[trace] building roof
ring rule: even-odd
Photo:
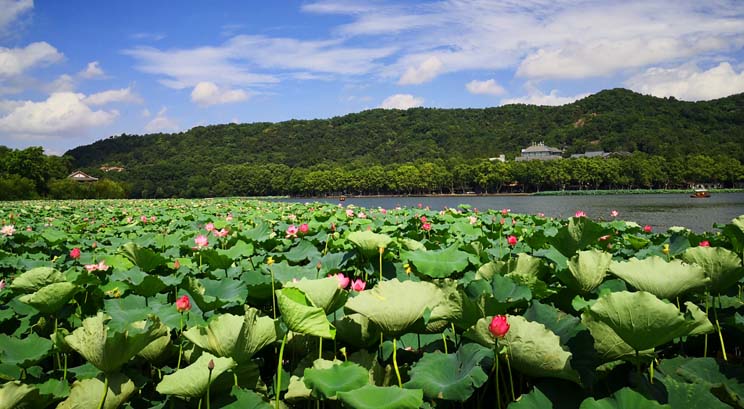
[[[547,152],[559,154],[562,153],[562,150],[545,145],[542,141],[538,143],[534,143],[529,147],[521,150],[522,154],[526,153]]]
[[[81,171],[76,171],[67,176],[69,177],[67,178],[77,181],[85,182],[90,181],[96,181],[99,179],[94,177],[93,177]]]

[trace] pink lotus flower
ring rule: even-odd
[[[477,220],[477,217],[475,216],[469,216],[469,223],[472,225],[476,224]]]
[[[427,222],[427,218],[426,216],[422,216],[421,215],[420,220],[422,224]]]
[[[703,242],[702,240],[699,244],[700,247],[710,247],[710,245],[709,241],[705,240]]]
[[[505,219],[501,218],[499,221],[500,224],[503,225],[504,225],[505,221]]]
[[[26,229],[27,233],[28,232],[34,231],[33,230],[31,226],[27,226]]]
[[[148,221],[148,220],[147,216],[143,215],[141,215],[140,220],[143,223],[147,223]]]
[[[151,216],[150,218],[150,222],[155,222],[157,220],[156,216]]]
[[[99,269],[97,264],[87,264],[83,266],[85,267],[85,269],[89,272],[93,272]]]
[[[364,290],[366,286],[366,282],[360,279],[358,279],[351,282],[351,288],[353,291],[360,292]]]
[[[542,218],[546,216],[545,215],[543,212],[539,212],[538,214],[537,212],[537,216]]]
[[[222,238],[226,237],[229,233],[229,231],[224,228],[218,231],[217,229],[213,230],[213,234],[215,237]]]
[[[180,262],[177,258],[174,263],[174,269],[179,269],[181,265],[180,266]]]
[[[328,275],[328,277],[333,277],[337,279],[339,288],[344,289],[350,284],[350,278],[341,273],[336,273],[338,274],[332,275],[334,276]]]
[[[422,228],[425,231],[430,231],[431,229],[431,224],[429,223],[423,223]]]
[[[422,203],[418,203],[418,205],[417,205],[419,209],[423,207]]]
[[[366,212],[365,214],[362,210],[362,212],[359,212],[357,216],[362,219],[366,219],[367,217]]]
[[[183,296],[177,299],[175,304],[176,308],[179,313],[187,312],[191,309],[191,305],[189,297],[187,295],[183,295]]]
[[[620,214],[619,213],[617,210],[612,210],[610,213],[611,217],[615,218],[616,217]]]
[[[501,210],[501,214],[504,216],[507,216],[510,211],[510,209],[504,208]]]
[[[106,265],[104,259],[97,264],[90,264],[84,265],[85,269],[89,272],[100,271],[107,271],[109,267],[109,266]]]
[[[127,223],[131,223],[133,221],[132,217],[127,217],[126,220]]]
[[[507,319],[506,315],[495,315],[492,319],[489,325],[489,330],[495,338],[502,338],[506,335],[509,330],[510,326]]]
[[[309,227],[307,223],[304,223],[299,226],[299,232],[303,234],[304,234],[308,233],[309,229]]]
[[[652,231],[652,227],[650,225],[646,225],[643,227],[643,231],[647,233],[653,232]]]
[[[612,236],[608,235],[604,235],[600,237],[599,236],[598,241],[605,241],[607,240]]]
[[[15,229],[14,225],[5,225],[1,228],[0,229],[0,234],[7,237],[11,236],[15,233]]]
[[[205,230],[209,232],[212,232],[216,230],[216,229],[213,223],[210,222],[205,225]]]
[[[232,214],[228,214],[226,218],[227,223],[228,222],[230,222],[234,219],[233,218]]]
[[[518,240],[517,236],[511,235],[509,237],[508,235],[507,241],[510,246],[514,246],[517,244]]]
[[[1,291],[6,288],[6,283],[4,279],[3,279],[1,280],[0,281],[0,291]]]
[[[387,210],[384,208],[380,208],[379,212],[380,211],[383,214],[387,214]]]
[[[81,255],[81,250],[78,248],[73,248],[70,252],[69,254],[72,259],[79,259]]]
[[[109,266],[105,264],[105,260],[102,260],[98,263],[97,268],[100,271],[107,271],[109,268]]]
[[[354,216],[354,211],[351,209],[346,209],[346,216],[350,218]]]
[[[284,237],[288,238],[297,237],[297,234],[299,230],[297,226],[293,225],[290,225],[286,230],[286,236]]]
[[[579,218],[580,217],[586,217],[586,213],[584,212],[585,211],[579,210],[575,212],[575,217]]]
[[[94,250],[95,249],[97,248],[97,242],[94,241],[91,246]]]
[[[200,234],[194,239],[196,246],[197,249],[200,249],[209,246],[208,239],[206,236]]]

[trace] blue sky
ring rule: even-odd
[[[404,109],[415,106],[446,108],[497,106],[512,103],[561,105],[607,88],[624,87],[646,94],[696,101],[719,98],[744,91],[744,3],[738,0],[675,1],[485,0],[401,1],[368,0],[242,1],[114,1],[0,0],[0,144],[15,148],[42,146],[53,155],[112,135],[184,131],[196,125],[326,118],[373,108]]]

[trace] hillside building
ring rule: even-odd
[[[516,161],[544,160],[550,160],[561,159],[563,151],[562,150],[545,145],[544,142],[534,143],[529,147],[521,150],[521,156],[515,158]]]
[[[68,179],[70,179],[74,180],[78,182],[94,182],[98,180],[98,178],[93,177],[83,172],[78,170],[69,175],[68,174]]]

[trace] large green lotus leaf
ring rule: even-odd
[[[214,368],[211,374],[211,380],[214,380],[224,372],[233,368],[237,365],[233,359],[228,357],[216,357],[205,351],[197,360],[187,367],[176,371],[172,374],[164,376],[162,380],[156,387],[156,392],[166,395],[175,395],[181,397],[201,398],[206,392],[209,382],[209,372],[208,365],[211,359],[214,364]]]
[[[50,284],[62,282],[66,281],[65,276],[60,272],[50,267],[37,267],[21,274],[14,279],[9,287],[14,290],[18,290],[24,292],[34,292]]]
[[[346,361],[342,363],[333,365],[328,368],[323,369],[309,368],[305,369],[303,380],[306,386],[312,390],[312,395],[317,398],[324,399],[335,397],[338,392],[343,392],[355,390],[369,383],[369,375],[368,370],[358,364]]]
[[[297,288],[284,288],[276,291],[276,298],[278,306],[282,313],[282,319],[287,325],[290,330],[304,334],[317,336],[329,339],[334,339],[336,330],[327,319],[326,314],[322,308],[315,307],[301,290]]]
[[[433,283],[408,281],[401,282],[396,279],[380,282],[371,290],[362,292],[346,302],[346,308],[364,315],[380,327],[384,333],[394,336],[397,336],[406,331],[418,321],[423,319],[425,312],[434,310],[437,306],[445,301],[443,291]]]
[[[0,407],[10,409],[34,409],[40,407],[45,407],[40,405],[40,399],[39,392],[36,386],[29,385],[21,383],[18,381],[11,381],[0,386]]]
[[[112,318],[101,311],[96,316],[87,318],[83,321],[82,326],[77,328],[69,335],[65,337],[65,342],[96,367],[106,373],[114,372],[141,350],[152,342],[166,334],[168,330],[155,316],[151,316],[148,320],[132,322],[120,331],[113,331],[106,324]]]
[[[602,297],[587,310],[594,320],[601,321],[610,327],[618,336],[635,350],[640,351],[657,347],[679,337],[688,335],[701,325],[689,312],[686,316],[680,312],[675,305],[661,300],[649,292],[632,292],[622,291],[608,294]]]
[[[337,330],[337,339],[360,348],[364,348],[368,347],[374,343],[379,342],[380,329],[364,315],[357,313],[353,313],[335,320],[334,324]]]
[[[104,393],[104,382],[103,375],[99,375],[98,377],[74,382],[69,397],[58,405],[56,409],[84,409],[97,408]],[[108,389],[102,409],[116,409],[126,402],[132,393],[136,392],[136,387],[134,382],[121,373],[112,373],[108,375]]]
[[[636,362],[636,354],[634,349],[615,333],[611,327],[603,322],[596,319],[590,314],[582,313],[582,322],[589,330],[594,340],[594,348],[600,361],[604,363],[622,360]],[[638,359],[644,362],[650,361],[654,356],[654,349],[639,351]]]
[[[143,271],[148,273],[160,266],[164,265],[168,262],[165,258],[149,249],[141,247],[134,243],[131,242],[126,244],[119,249],[119,253],[120,253]]]
[[[171,344],[171,339],[170,334],[166,334],[155,340],[149,344],[147,346],[137,353],[137,356],[141,356],[150,362],[156,362],[168,349]]]
[[[297,245],[286,251],[283,255],[286,259],[294,263],[298,263],[302,262],[306,260],[312,260],[317,259],[321,257],[321,253],[317,249],[310,241],[306,240],[301,240]]]
[[[525,253],[520,253],[514,258],[512,258],[507,261],[497,261],[487,263],[480,267],[476,274],[476,278],[483,278],[491,281],[495,275],[508,276],[515,275],[531,277],[535,277],[539,275],[541,266],[541,259]]]
[[[563,283],[571,286],[575,285],[578,290],[582,292],[591,292],[601,284],[604,279],[612,261],[612,254],[595,249],[584,251],[580,251],[568,261],[568,269],[573,279]]]
[[[732,407],[724,403],[711,393],[709,385],[698,383],[688,383],[663,374],[657,374],[654,380],[659,381],[663,384],[667,394],[669,404],[672,408],[689,409],[696,409],[700,408],[713,409],[728,409]]]
[[[210,311],[224,306],[231,303],[243,304],[247,298],[248,292],[247,285],[239,280],[231,279],[222,279],[218,280],[206,279],[197,279],[189,276],[187,284],[187,290],[192,296],[192,300],[204,311]]]
[[[536,385],[532,391],[517,398],[517,401],[509,404],[508,409],[553,409],[554,407],[553,403]]]
[[[435,278],[444,278],[463,271],[469,264],[469,254],[458,249],[456,244],[441,250],[417,251],[409,251],[401,253],[401,259],[410,261],[415,266],[417,271],[427,276]]]
[[[540,323],[529,321],[521,316],[508,315],[507,317],[510,328],[505,337],[508,347],[512,366],[525,374],[538,377],[544,376],[558,378],[580,383],[579,374],[572,368],[570,363],[572,355],[560,342],[560,337]],[[490,321],[490,317],[484,320]]]
[[[379,248],[386,248],[392,240],[392,238],[385,234],[380,234],[367,230],[363,231],[358,231],[350,233],[346,238],[356,246],[364,256],[369,258],[379,254]]]
[[[462,320],[463,310],[463,297],[456,281],[448,279],[444,279],[434,283],[441,290],[441,301],[429,310],[428,314],[421,323],[421,327],[416,326],[414,329],[428,333],[440,333],[452,322]]]
[[[691,336],[704,334],[713,332],[715,329],[712,324],[708,318],[707,314],[703,311],[695,304],[690,301],[688,301],[683,304],[686,306],[686,317],[691,318],[696,325],[691,329],[688,335]]]
[[[626,409],[630,408],[639,409],[671,409],[671,406],[667,404],[662,404],[657,401],[648,399],[639,393],[627,387],[614,393],[612,397],[605,398],[598,401],[591,397],[584,400],[578,409]]]
[[[726,291],[744,276],[744,269],[742,266],[741,260],[737,254],[724,248],[718,247],[693,247],[688,249],[682,254],[682,258],[685,262],[697,264],[703,268],[706,276],[710,278],[709,285],[712,293],[721,293]]]
[[[596,244],[601,236],[608,232],[605,228],[586,217],[570,217],[567,225],[559,229],[558,233],[553,237],[548,238],[548,242],[550,243],[564,255],[569,258],[573,256],[577,251]]]
[[[684,359],[678,358],[677,361],[682,361],[681,365],[675,362],[662,368],[667,370],[671,367],[676,369],[674,375],[688,382],[705,385],[709,389],[716,391],[719,396],[725,396],[729,402],[734,402],[740,407],[744,407],[744,373],[739,367],[725,367],[723,363],[719,363],[712,358],[690,358]],[[731,371],[731,377],[727,376],[729,371]]]
[[[67,282],[60,282],[47,285],[43,287],[34,293],[25,295],[18,298],[19,301],[32,306],[44,313],[52,314],[56,312],[71,300],[75,293],[81,288],[74,284]]]
[[[388,387],[383,387],[371,385],[366,385],[358,389],[346,392],[339,392],[337,395],[344,405],[354,409],[415,409],[420,408],[423,404],[423,390],[403,389],[394,386]]]
[[[568,341],[580,332],[586,329],[580,324],[580,319],[572,315],[566,313],[550,305],[544,304],[534,300],[528,309],[523,314],[524,318],[528,320],[541,323],[554,333],[559,336],[562,344],[567,345]]]
[[[283,285],[286,288],[299,288],[311,302],[315,306],[323,309],[328,315],[344,305],[348,297],[348,292],[339,287],[339,283],[337,279],[333,277],[327,277],[327,278],[311,280],[307,279],[303,279],[295,282],[289,282]]]
[[[254,391],[242,389],[236,386],[234,386],[231,392],[231,395],[236,398],[236,401],[226,406],[223,406],[222,409],[272,409],[272,406],[265,402],[261,396]]]
[[[474,343],[469,343],[461,346],[454,354],[444,354],[439,351],[432,353],[425,353],[409,372],[410,381],[405,384],[406,389],[422,389],[427,399],[443,399],[463,402],[470,398],[474,390],[483,385],[488,379],[488,375],[482,367],[488,368],[493,362],[493,350]]]
[[[0,362],[7,364],[16,365],[23,368],[27,368],[37,363],[47,356],[53,347],[52,341],[48,339],[40,337],[32,332],[28,337],[21,339],[4,334],[0,334]]]
[[[612,262],[610,266],[611,272],[639,290],[649,292],[660,298],[672,300],[686,291],[704,286],[709,283],[710,279],[706,277],[702,268],[696,265],[688,264],[678,260],[667,261],[660,257],[653,256],[640,260],[634,258],[623,262]]]
[[[40,395],[52,399],[64,399],[68,397],[70,393],[70,386],[67,380],[60,380],[52,378],[43,383],[37,385]]]
[[[253,245],[246,242],[242,240],[238,240],[233,246],[226,250],[218,250],[218,253],[225,255],[234,260],[251,257],[254,253],[254,249]]]
[[[489,330],[490,318],[481,318],[472,326],[466,330],[463,334],[464,337],[476,342],[488,348],[492,349],[497,345],[494,337]]]
[[[184,336],[201,348],[221,357],[232,357],[236,362],[241,363],[249,361],[253,355],[266,346],[274,342],[277,337],[274,322],[270,317],[258,317],[258,310],[249,307],[243,317],[230,314],[221,314],[210,320],[206,326],[193,327],[184,332]]]

